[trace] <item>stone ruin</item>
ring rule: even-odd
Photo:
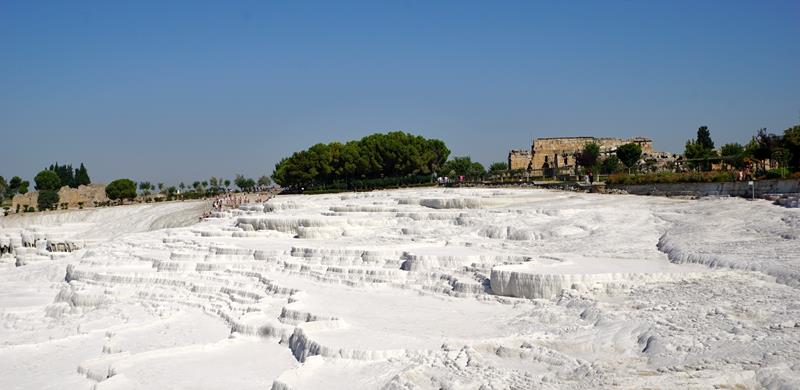
[[[66,203],[68,208],[92,207],[108,201],[105,191],[105,185],[99,184],[90,184],[88,185],[82,185],[77,188],[72,188],[68,186],[64,186],[58,191],[59,199],[59,208]],[[18,194],[13,197],[10,212],[16,212],[18,205],[21,212],[29,207],[38,208],[38,192],[31,192],[24,194]]]

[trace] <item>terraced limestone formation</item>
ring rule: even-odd
[[[281,196],[264,204],[245,205],[193,224],[203,204],[179,203],[104,209],[103,214],[72,214],[9,222],[0,231],[0,293],[0,388],[57,388],[120,389],[152,388],[393,389],[626,388],[791,387],[800,381],[800,305],[796,304],[799,269],[798,210],[736,199],[688,200],[527,190],[461,189],[421,189],[315,196]]]

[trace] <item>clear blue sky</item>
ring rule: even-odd
[[[800,121],[800,1],[702,1],[476,2],[464,1],[266,2],[134,1],[128,2],[0,1],[0,175],[31,177],[51,162],[86,164],[94,181],[104,182],[119,177],[170,183],[243,173],[251,177],[270,172],[279,158],[318,142],[345,141],[376,132],[401,130],[444,140],[455,155],[470,155],[480,162],[504,161],[510,148],[529,148],[532,137],[585,135],[626,137],[640,135],[654,138],[656,149],[678,152],[701,124],[709,126],[715,143],[744,142],[761,126],[777,133]]]

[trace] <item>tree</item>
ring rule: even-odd
[[[789,165],[795,169],[800,171],[800,125],[796,125],[792,127],[785,130],[783,135],[784,147],[788,150],[791,155],[791,157],[789,161]]]
[[[142,193],[145,197],[149,195],[150,195],[151,185],[150,181],[139,182],[139,188],[142,192]]]
[[[234,181],[235,185],[240,188],[240,190],[244,192],[252,190],[252,188],[257,184],[254,180],[250,178],[245,178],[242,174],[237,174]]]
[[[776,148],[773,152],[771,158],[779,163],[779,167],[781,171],[781,177],[783,178],[785,175],[785,169],[792,157],[790,151],[784,148]]]
[[[230,187],[231,183],[232,182],[228,179],[225,179],[224,181],[224,185],[226,189],[226,190]]]
[[[91,182],[87,171],[83,163],[81,163],[79,168],[75,170],[74,180],[75,184],[75,187],[82,185],[89,185]]]
[[[745,148],[741,144],[737,143],[729,143],[724,145],[720,149],[720,154],[724,161],[732,166],[737,169],[742,169],[745,165]]]
[[[1,204],[6,195],[6,192],[8,188],[8,184],[3,176],[0,176],[0,202]]]
[[[703,149],[707,150],[711,150],[715,149],[714,143],[710,136],[710,132],[707,126],[702,126],[698,128],[696,141]]]
[[[492,173],[498,173],[503,172],[508,170],[508,166],[507,163],[503,162],[495,162],[490,165],[489,172]]]
[[[179,187],[181,191],[182,193],[186,187],[185,183],[184,182],[180,182]]]
[[[10,198],[17,194],[20,187],[22,183],[22,179],[18,176],[14,176],[9,180],[8,185],[6,191],[6,196]]]
[[[56,209],[60,198],[57,192],[58,191],[46,189],[44,190],[39,190],[37,201],[37,206],[39,211],[52,210]],[[47,172],[52,172],[51,170]]]
[[[21,194],[26,194],[29,190],[29,185],[30,185],[29,181],[26,180],[21,182],[17,190],[18,193]]]
[[[467,176],[471,169],[473,163],[470,156],[457,156],[450,160],[449,160],[444,164],[443,169],[447,174],[454,173],[451,175],[458,176]]]
[[[601,163],[600,169],[600,173],[610,174],[618,172],[620,169],[620,162],[619,158],[615,155],[611,155],[603,159]]]
[[[385,134],[373,134],[356,141],[344,143],[334,142],[327,144],[317,144],[282,159],[276,164],[272,176],[273,181],[285,187],[308,187],[358,179],[373,179],[394,177],[427,176],[441,169],[447,160],[450,152],[442,141],[427,139],[402,132],[396,131]]]
[[[35,176],[34,180],[36,184],[35,188],[38,191],[58,191],[60,188],[62,183],[57,173],[51,170],[42,170]]]
[[[689,160],[687,163],[690,168],[699,168],[705,171],[711,170],[711,164],[709,159],[717,156],[717,153],[714,149],[714,144],[710,136],[710,132],[706,126],[702,126],[698,129],[696,139],[691,139],[686,142],[684,153],[684,157]]]
[[[595,143],[589,143],[584,146],[582,151],[576,156],[576,160],[579,165],[585,167],[589,168],[593,167],[597,164],[600,154],[600,146]]]
[[[616,155],[618,158],[625,166],[630,172],[630,169],[636,166],[641,157],[642,151],[641,146],[636,143],[628,143],[617,148]]]
[[[108,184],[105,189],[107,195],[109,199],[116,200],[131,200],[135,199],[136,195],[136,183],[129,179],[117,179]]]
[[[269,176],[265,175],[263,175],[257,180],[257,185],[263,189],[267,187],[271,184],[271,180]]]
[[[159,193],[163,192],[164,186],[165,186],[164,183],[160,183],[162,182],[158,183],[157,188],[158,186]]]

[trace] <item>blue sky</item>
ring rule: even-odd
[[[510,148],[529,148],[532,137],[575,136],[653,137],[657,149],[678,153],[700,125],[708,125],[716,143],[745,142],[761,126],[777,133],[800,121],[800,1],[629,1],[514,2],[510,1],[284,2],[148,2],[0,1],[0,175],[30,178],[51,162],[86,164],[94,181],[105,182],[120,177],[169,183],[242,173],[253,177],[270,172],[279,158],[318,142],[345,141],[376,132],[400,130],[444,140],[455,155],[470,155],[480,162],[504,161]]]

